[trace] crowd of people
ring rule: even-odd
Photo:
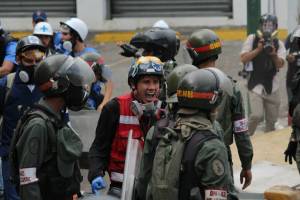
[[[288,90],[293,131],[288,147],[284,154],[291,164],[294,158],[300,170],[300,125],[299,118],[300,112],[298,88],[299,79],[298,66],[300,38],[300,29],[295,29],[289,36],[285,45],[277,37],[278,22],[276,16],[269,14],[262,15],[257,33],[248,36],[242,47],[240,58],[245,67],[251,112],[248,123],[241,92],[234,79],[216,67],[216,62],[222,51],[222,44],[218,35],[210,29],[201,29],[192,33],[184,46],[192,60],[192,64],[178,64],[175,59],[180,47],[180,40],[175,30],[171,29],[166,22],[160,20],[149,29],[135,34],[128,44],[119,44],[123,51],[121,55],[132,59],[127,78],[130,91],[111,99],[113,86],[111,69],[107,67],[101,54],[94,48],[85,45],[89,27],[80,18],[72,18],[60,23],[60,30],[55,32],[48,21],[46,13],[42,11],[35,11],[32,16],[33,34],[20,39],[13,38],[1,27],[0,60],[0,111],[2,118],[1,123],[0,154],[2,161],[4,200],[55,199],[70,200],[81,196],[80,185],[82,178],[78,161],[81,155],[83,144],[69,121],[68,110],[77,111],[84,109],[101,111],[93,141],[88,154],[89,169],[88,178],[93,194],[108,186],[108,195],[121,198],[126,156],[129,131],[143,149],[139,170],[136,175],[132,199],[138,200],[187,199],[236,200],[238,196],[233,179],[233,163],[230,147],[235,140],[241,164],[240,181],[243,190],[251,184],[253,150],[250,136],[254,135],[257,125],[265,119],[267,131],[275,130],[275,123],[278,118],[280,102],[278,72],[287,60],[289,65],[287,90]],[[110,185],[104,177],[107,171],[109,175]]]

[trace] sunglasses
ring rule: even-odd
[[[32,50],[26,51],[21,54],[22,60],[24,63],[24,64],[28,65],[32,65],[37,64],[44,59],[45,55],[45,53],[35,49],[36,50]]]

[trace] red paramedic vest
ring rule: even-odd
[[[118,182],[123,182],[123,176],[125,164],[127,144],[129,132],[132,128],[133,134],[132,132],[132,137],[136,139],[140,139],[142,147],[143,145],[143,139],[144,135],[140,127],[138,117],[133,114],[130,108],[130,105],[133,100],[133,97],[131,93],[129,93],[118,97],[119,106],[120,112],[119,125],[112,143],[109,165],[108,169],[110,176],[111,181]]]

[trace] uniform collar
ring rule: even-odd
[[[58,113],[52,109],[48,103],[46,102],[44,98],[41,98],[39,102],[39,104],[47,109],[50,113],[54,115],[57,119],[62,120],[62,118],[61,113]]]

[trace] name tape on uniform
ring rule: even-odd
[[[227,192],[224,190],[205,190],[205,200],[227,200]]]
[[[234,121],[234,132],[236,133],[240,133],[248,131],[248,123],[246,118],[245,118],[238,120]]]
[[[37,182],[38,180],[38,178],[36,176],[36,168],[23,168],[19,170],[20,181],[20,185],[25,185],[30,183]]]

